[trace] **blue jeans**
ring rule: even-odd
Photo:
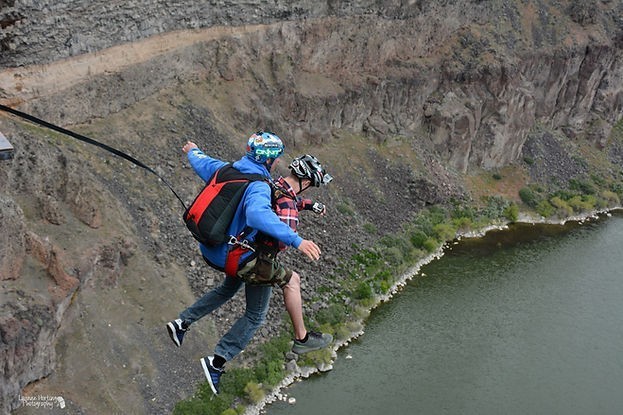
[[[247,345],[259,327],[263,324],[269,307],[269,303],[272,292],[272,285],[256,285],[246,284],[239,278],[227,276],[220,285],[205,294],[180,314],[179,318],[190,324],[210,313],[232,298],[243,285],[245,286],[246,309],[244,315],[238,319],[224,336],[220,339],[215,348],[215,353],[229,361],[243,350]]]

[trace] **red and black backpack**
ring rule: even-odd
[[[207,246],[215,246],[229,241],[230,236],[227,232],[243,195],[250,182],[263,180],[268,182],[268,178],[259,174],[245,174],[228,164],[215,172],[215,173],[192,203],[186,210],[183,216],[183,220],[195,239]]]

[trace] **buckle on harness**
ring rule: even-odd
[[[245,239],[241,241],[237,238],[234,236],[230,235],[230,238],[228,242],[229,245],[238,245],[242,248],[250,250],[250,251],[255,252],[255,248],[250,245],[248,240]]]

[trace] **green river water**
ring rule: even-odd
[[[282,392],[296,399],[296,404],[277,402],[265,408],[268,415],[369,414],[623,414],[623,215],[619,213],[611,217],[563,226],[543,225],[517,225],[508,230],[491,232],[483,238],[464,240],[449,247],[443,257],[425,266],[394,299],[376,309],[366,323],[365,334],[339,353],[332,371],[295,384]]]

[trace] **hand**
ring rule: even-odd
[[[182,150],[186,153],[187,153],[191,150],[199,147],[193,142],[189,141],[183,146]]]
[[[312,260],[316,260],[319,259],[321,253],[320,249],[317,244],[310,240],[303,240],[297,249],[306,255],[306,256]]]

